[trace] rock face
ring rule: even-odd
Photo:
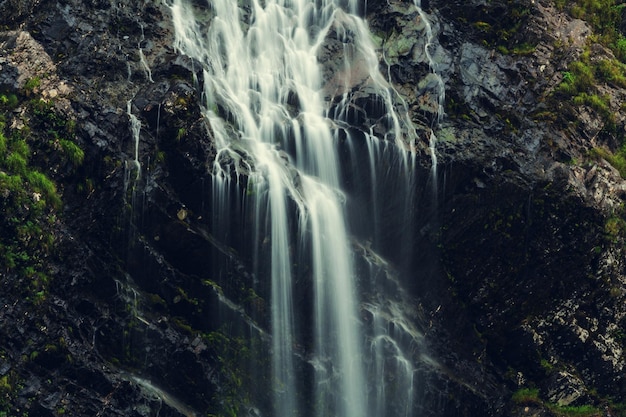
[[[590,157],[589,149],[600,147],[615,151],[623,136],[625,91],[608,83],[601,87],[609,99],[617,128],[607,131],[603,117],[589,105],[576,105],[553,98],[567,65],[581,55],[593,32],[584,22],[571,18],[547,0],[514,2],[438,1],[422,3],[430,28],[411,2],[369,0],[366,13],[398,106],[406,111],[416,133],[415,149],[420,163],[415,194],[426,195],[428,173],[432,171],[429,138],[437,136],[437,201],[422,199],[411,232],[421,241],[412,254],[390,245],[383,254],[399,273],[408,292],[405,302],[437,366],[428,373],[421,416],[489,415],[561,415],[564,406],[594,406],[598,415],[624,415],[624,335],[626,327],[623,204],[626,186],[616,169],[604,160]],[[51,280],[46,299],[34,305],[5,290],[0,296],[0,411],[33,416],[78,415],[126,416],[225,415],[256,415],[268,409],[269,395],[238,368],[237,363],[253,362],[259,375],[268,375],[268,293],[253,291],[248,256],[217,240],[211,209],[212,166],[216,152],[210,127],[201,115],[202,76],[194,62],[174,52],[168,7],[163,2],[93,1],[40,2],[0,0],[7,31],[0,32],[0,92],[17,92],[24,101],[34,97],[52,101],[54,113],[74,122],[86,162],[73,174],[55,165],[49,172],[63,196],[64,208],[54,226],[58,248],[48,260]],[[330,36],[323,48],[329,99],[354,89],[355,128],[385,136],[390,126],[381,126],[363,75],[356,71],[349,86],[333,83],[337,39]],[[243,234],[247,227],[235,212],[223,225]],[[445,116],[442,120],[436,93],[441,80],[445,86]],[[590,49],[597,60],[612,54],[598,44]],[[524,43],[535,46],[527,53],[503,53]],[[15,112],[9,117],[16,128],[28,118]],[[7,268],[6,283],[23,279]],[[534,396],[513,395],[526,389],[537,389]],[[133,117],[142,124],[138,132],[132,129]],[[38,85],[26,90],[27,81],[36,79]],[[206,270],[223,272],[207,277]]]

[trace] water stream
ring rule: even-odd
[[[354,0],[213,0],[203,7],[197,0],[169,0],[176,33],[174,48],[198,61],[203,68],[204,114],[216,143],[217,155],[212,164],[212,204],[215,223],[213,233],[228,239],[232,232],[228,226],[242,219],[232,219],[233,207],[244,207],[255,228],[245,234],[253,256],[257,280],[271,282],[271,370],[273,413],[276,417],[315,416],[323,417],[412,416],[415,368],[407,348],[422,336],[403,321],[401,311],[382,299],[362,300],[357,287],[370,280],[376,285],[373,271],[369,277],[357,276],[356,257],[350,238],[355,231],[346,217],[347,195],[343,186],[349,157],[340,157],[339,148],[358,149],[365,142],[370,163],[365,184],[369,186],[374,204],[360,228],[376,243],[377,223],[384,200],[377,203],[379,176],[408,177],[415,157],[405,150],[410,147],[409,120],[394,107],[394,93],[378,69],[379,61],[365,21],[360,17],[366,2]],[[353,91],[364,86],[382,111],[379,123],[387,127],[383,134],[351,129],[357,103]],[[319,59],[330,38],[343,46],[335,57],[342,64],[329,82]],[[306,286],[313,298],[310,306],[299,305],[295,298]],[[302,357],[314,372],[302,372]],[[421,19],[427,19],[416,2]],[[369,259],[378,259],[370,249]],[[372,271],[381,268],[373,261]]]

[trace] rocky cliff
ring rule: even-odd
[[[259,375],[267,374],[268,293],[253,290],[249,256],[219,240],[211,219],[211,167],[215,152],[211,129],[200,114],[202,76],[194,62],[174,51],[169,6],[158,1],[24,1],[0,0],[0,88],[4,146],[0,142],[0,191],[3,196],[0,333],[0,416],[96,415],[100,416],[253,415],[267,408],[268,395],[238,365],[250,361]],[[409,232],[419,243],[407,254],[390,239],[380,253],[400,273],[413,323],[424,335],[424,349],[433,360],[423,361],[425,385],[417,416],[625,415],[624,345],[626,326],[624,259],[624,184],[619,157],[624,134],[625,70],[617,47],[612,48],[595,22],[571,7],[554,1],[423,1],[434,32],[430,50],[437,68],[432,68],[424,55],[425,24],[410,2],[369,0],[366,12],[380,55],[380,65],[407,109],[417,137],[414,148],[421,167],[415,171],[416,214]],[[364,88],[355,104],[355,127],[368,132],[377,116]],[[436,136],[437,199],[431,198],[429,138]],[[434,70],[445,83],[445,117],[437,121]],[[244,241],[246,225],[235,212],[222,225]],[[333,45],[329,40],[325,61],[332,80]]]

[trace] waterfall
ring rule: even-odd
[[[373,299],[366,309],[357,289],[368,278],[357,276],[356,254],[350,238],[353,233],[345,213],[350,198],[343,186],[347,161],[339,158],[340,147],[367,148],[370,175],[364,181],[374,199],[378,198],[376,188],[380,175],[408,190],[414,157],[405,150],[413,139],[404,135],[410,122],[395,111],[393,91],[378,70],[378,59],[364,20],[359,15],[365,7],[363,0],[212,0],[206,7],[193,0],[168,0],[176,33],[174,47],[203,65],[204,115],[215,142],[217,156],[212,163],[212,206],[214,222],[212,233],[235,245],[244,246],[252,253],[255,277],[261,287],[268,280],[271,309],[271,367],[272,415],[279,417],[316,416],[321,417],[410,416],[413,409],[415,369],[400,338],[419,339],[418,332],[397,327],[402,313]],[[352,92],[358,87],[367,89],[380,115],[377,125],[367,132],[350,126],[361,104]],[[319,58],[328,39],[340,42],[339,65],[330,81]],[[312,294],[311,307],[297,305],[296,294]],[[231,218],[243,210],[255,230],[243,230],[244,216]],[[368,214],[376,223],[379,203]],[[383,382],[392,373],[398,375],[393,384]],[[377,257],[369,248],[366,255],[373,259]],[[371,231],[373,242],[379,232]],[[363,223],[361,230],[373,228]]]

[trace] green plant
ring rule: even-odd
[[[559,417],[598,417],[602,416],[602,412],[597,408],[593,406],[589,405],[573,406],[567,406],[549,405],[548,407],[553,413]]]
[[[26,172],[26,168],[28,164],[26,159],[20,154],[16,152],[8,154],[5,160],[5,165],[8,170],[13,173],[20,175],[25,175]]]
[[[581,93],[589,91],[596,83],[593,67],[584,61],[575,61],[570,64],[568,70],[563,73],[563,78],[561,83],[557,88],[557,90],[568,95],[574,96]]]
[[[479,30],[485,32],[487,32],[491,31],[491,26],[489,23],[481,21],[478,21],[474,23],[474,27]]]
[[[63,151],[68,160],[75,166],[83,165],[82,164],[84,160],[84,152],[78,145],[73,142],[69,140],[64,139],[60,139],[59,142]]]
[[[32,93],[33,91],[41,85],[41,78],[37,76],[32,78],[27,79],[24,85],[23,90],[28,94]]]
[[[53,207],[58,209],[61,205],[61,201],[59,196],[58,196],[55,184],[44,174],[40,172],[36,171],[30,171],[27,175],[27,179],[34,189],[40,192]]]
[[[513,47],[512,52],[515,55],[527,55],[531,54],[536,51],[536,46],[525,42],[525,43],[520,44]]]
[[[615,241],[618,237],[626,235],[626,221],[620,217],[614,215],[608,218],[605,224],[605,233],[611,240]]]
[[[598,61],[595,65],[595,69],[597,77],[600,80],[614,85],[618,87],[626,88],[626,65],[614,59],[604,59]]]
[[[624,61],[626,58],[626,38],[625,38],[621,35],[620,34],[618,38],[615,42],[612,48],[616,55],[619,60]]]
[[[549,361],[545,359],[541,359],[540,364],[542,368],[546,373],[550,373],[554,368],[554,367]]]
[[[589,152],[589,156],[593,158],[600,158],[604,159],[617,169],[622,177],[626,179],[626,150],[625,145],[614,154],[605,149],[596,147],[591,149]]]
[[[4,94],[0,94],[0,107],[3,107],[9,110],[11,110],[17,107],[19,102],[18,97],[14,94],[10,94],[6,95]]]
[[[9,376],[8,374],[1,377],[0,378],[0,393],[6,393],[12,391],[12,387],[9,381]]]
[[[1,94],[0,99],[0,196],[0,210],[3,214],[0,218],[0,276],[8,272],[21,279],[14,281],[6,281],[5,285],[20,286],[16,288],[25,298],[37,305],[46,298],[49,280],[44,260],[49,255],[55,240],[51,228],[55,223],[55,212],[62,204],[54,182],[32,161],[34,152],[30,151],[33,145],[41,156],[47,149],[41,146],[49,142],[42,140],[34,141],[27,125],[20,130],[7,128],[8,122],[16,117],[11,110],[16,107],[22,105],[15,94]],[[30,86],[34,88],[38,80],[30,80]],[[26,120],[33,120],[32,114],[28,114]],[[32,108],[25,106],[26,111]]]
[[[542,402],[539,398],[539,390],[536,388],[522,388],[512,394],[512,401],[518,404],[539,404]]]

